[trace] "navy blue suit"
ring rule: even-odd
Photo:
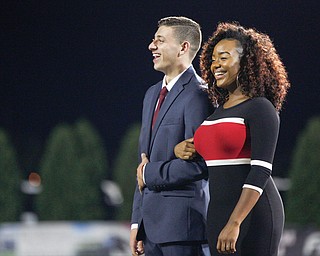
[[[207,179],[207,168],[204,161],[200,158],[195,161],[184,161],[175,157],[174,152],[175,145],[184,140],[193,137],[195,131],[205,118],[210,115],[213,109],[207,95],[201,88],[202,81],[191,66],[182,75],[167,95],[161,108],[156,122],[152,130],[151,125],[154,111],[161,88],[162,81],[149,88],[145,95],[143,104],[142,123],[139,141],[139,155],[145,152],[150,162],[146,165],[144,174],[146,186],[141,195],[137,187],[135,192],[133,206],[132,223],[139,223],[137,240],[143,240],[146,234],[150,241],[157,244],[170,242],[189,241],[206,241],[206,235],[205,228],[207,207],[209,199]]]

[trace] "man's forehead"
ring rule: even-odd
[[[170,34],[172,34],[173,30],[173,28],[172,27],[164,26],[160,26],[156,32],[156,35],[162,36]]]

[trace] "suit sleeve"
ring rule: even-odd
[[[135,224],[140,222],[141,218],[141,214],[140,210],[141,200],[142,198],[139,190],[137,180],[133,198],[132,212],[131,219],[131,224],[135,223]],[[145,142],[146,138],[142,135],[147,133],[146,132],[146,123],[147,121],[143,119],[139,137],[139,144],[137,160],[137,166],[141,161],[140,153],[143,152],[147,152],[147,143]],[[146,111],[148,104],[149,103],[145,101],[148,99],[148,95],[153,88],[152,87],[147,90],[147,91],[144,98],[143,105],[142,118],[145,118],[144,111]],[[136,172],[136,169],[132,171]]]
[[[207,168],[203,159],[199,158],[194,161],[184,161],[175,157],[172,149],[172,155],[171,159],[164,161],[151,162],[146,165],[144,174],[146,185],[148,189],[158,191],[171,189],[208,177]],[[212,106],[208,99],[207,94],[199,90],[189,96],[188,100],[185,101],[183,114],[184,124],[184,140],[193,137],[195,131],[212,110]]]
[[[133,203],[131,219],[131,224],[138,223],[141,218],[140,208],[141,202],[141,195],[138,188],[138,186],[136,183],[136,187],[134,192]]]

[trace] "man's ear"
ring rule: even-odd
[[[180,48],[179,56],[183,55],[189,52],[190,48],[190,43],[188,41],[184,41],[181,45],[181,50]]]

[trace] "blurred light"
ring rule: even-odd
[[[118,206],[122,204],[124,199],[123,198],[120,188],[117,183],[114,182],[109,180],[105,180],[101,182],[101,189],[103,192],[105,196],[105,203],[110,206]]]
[[[27,180],[23,180],[21,183],[21,191],[26,194],[33,195],[41,193],[42,190],[41,179],[40,175],[34,172],[31,172],[29,175]]]
[[[28,179],[29,179],[29,182],[31,186],[38,187],[41,185],[41,179],[40,175],[34,172],[31,172]]]
[[[33,212],[23,212],[20,217],[22,222],[26,224],[34,224],[38,223],[38,216]]]
[[[287,191],[289,190],[291,186],[291,182],[289,178],[283,178],[277,177],[273,177],[275,184],[279,191]]]

